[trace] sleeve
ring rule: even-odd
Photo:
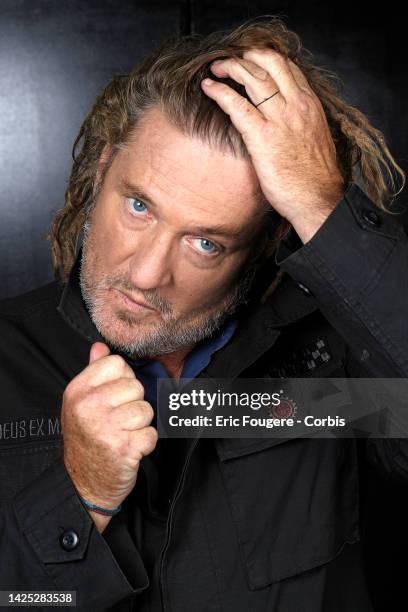
[[[1,557],[0,572],[0,590],[39,590],[76,591],[76,609],[80,611],[104,611],[119,602],[138,594],[148,587],[148,577],[141,557],[122,521],[115,522],[115,528],[110,530],[108,538],[100,534],[91,518],[79,499],[75,488],[61,457],[44,471],[9,502],[1,507],[0,518]],[[109,538],[115,542],[113,552],[107,542]]]
[[[385,378],[404,378],[408,377],[408,268],[408,238],[401,223],[392,215],[379,209],[355,183],[350,183],[343,198],[311,239],[305,244],[293,240],[281,243],[275,254],[275,262],[296,281],[300,289],[308,296],[314,296],[322,313],[343,338],[348,348],[347,372],[350,377]],[[408,479],[408,437],[379,438],[369,437],[366,441],[366,458],[388,479],[407,484]]]
[[[344,339],[357,361],[364,364],[365,370],[373,377],[404,377],[408,375],[408,317],[404,316],[408,309],[408,239],[401,224],[390,214],[379,210],[355,183],[350,183],[344,196],[311,240],[293,252],[282,242],[275,254],[275,262],[298,283],[298,287],[307,295],[314,296],[323,314]]]

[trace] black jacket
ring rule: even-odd
[[[66,286],[56,281],[0,304],[0,379],[2,398],[0,417],[0,590],[77,590],[77,611],[119,610],[193,612],[240,611],[265,612],[367,612],[374,609],[368,589],[362,544],[365,518],[361,502],[361,465],[367,462],[383,476],[405,484],[408,477],[408,443],[399,439],[238,439],[160,440],[154,452],[142,460],[136,486],[102,535],[80,502],[62,461],[62,438],[59,421],[62,394],[68,382],[88,365],[91,342],[102,339],[90,320],[78,286],[78,258]],[[312,376],[321,377],[348,376],[405,377],[408,372],[408,284],[406,280],[408,241],[400,225],[390,216],[378,210],[355,183],[349,186],[344,198],[308,244],[283,242],[276,255],[276,263],[287,274],[267,301],[257,300],[276,273],[275,263],[260,272],[249,304],[239,312],[240,322],[233,339],[213,357],[203,376],[217,377]],[[323,341],[326,358],[309,358]]]

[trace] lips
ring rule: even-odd
[[[140,310],[147,310],[153,312],[158,312],[153,308],[145,303],[138,300],[136,300],[127,293],[121,290],[117,289],[115,289],[118,293],[122,299],[127,304],[133,309]]]

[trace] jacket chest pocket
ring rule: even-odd
[[[54,461],[63,454],[62,440],[48,440],[14,445],[0,450],[0,503],[10,500],[15,494],[26,486],[51,464]]]
[[[360,540],[358,517],[358,474],[355,441],[350,439],[321,438],[287,440],[277,439],[216,439],[215,443],[223,481],[238,540],[249,588],[253,590],[261,589],[272,583],[325,564],[338,555],[346,544]]]

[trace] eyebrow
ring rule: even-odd
[[[203,226],[197,226],[190,231],[200,234],[220,235],[230,237],[239,237],[242,233],[242,228],[236,228],[219,224],[207,227]],[[131,193],[133,197],[139,198],[144,202],[149,204],[156,208],[159,207],[148,194],[138,185],[132,184],[123,178],[120,178],[118,183],[120,188],[126,192]]]

